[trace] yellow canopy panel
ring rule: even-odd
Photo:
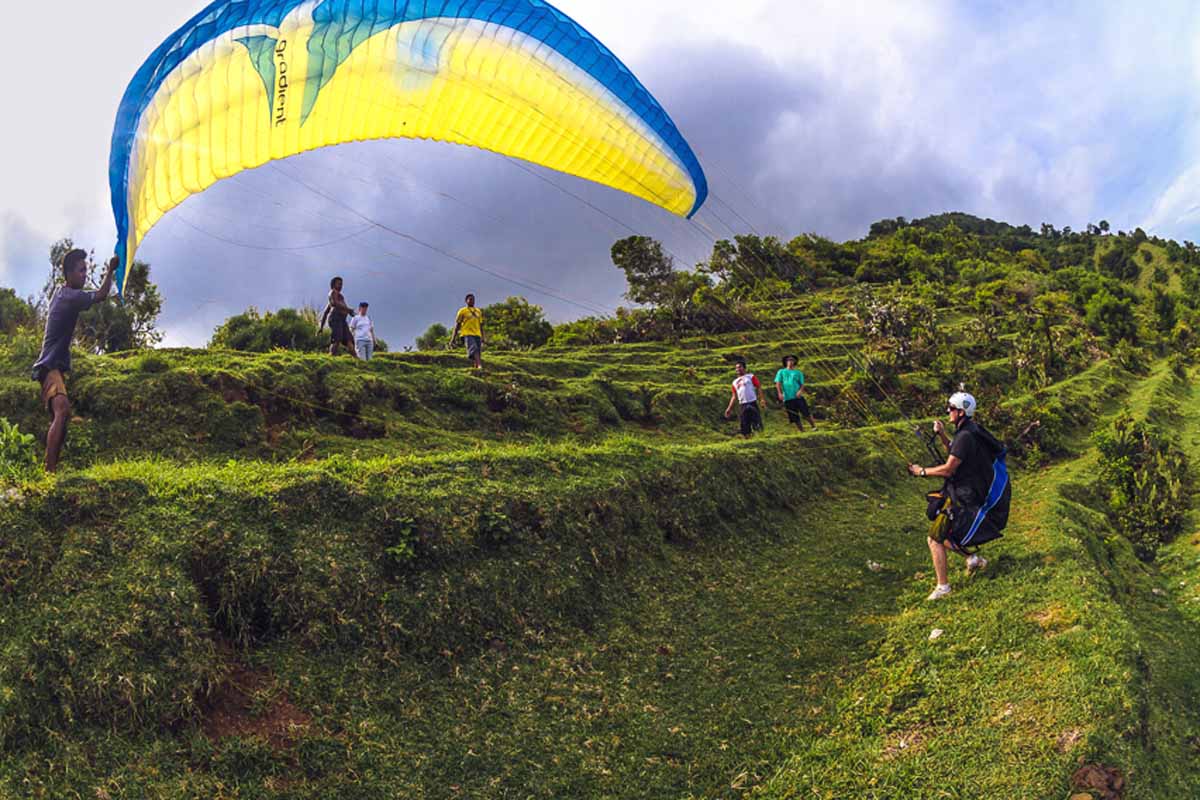
[[[352,141],[407,137],[464,144],[515,157],[618,189],[684,216],[695,214],[707,196],[707,184],[698,160],[662,107],[612,53],[566,16],[540,0],[469,0],[407,3],[384,0],[222,1],[214,3],[162,44],[139,71],[125,94],[118,115],[110,161],[112,200],[118,229],[119,287],[143,237],[170,209],[224,177],[308,150]]]

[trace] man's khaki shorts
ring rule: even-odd
[[[60,370],[50,370],[43,379],[42,386],[42,401],[48,411],[51,410],[51,403],[54,398],[58,396],[68,397],[63,374]]]

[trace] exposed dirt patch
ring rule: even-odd
[[[920,729],[911,729],[894,733],[889,736],[882,753],[882,758],[889,761],[902,756],[918,752],[924,749],[926,739],[924,732]]]
[[[242,381],[226,373],[222,373],[214,376],[206,376],[201,379],[206,386],[220,395],[225,403],[230,404],[237,402],[251,402],[246,387]]]
[[[1028,618],[1037,624],[1047,636],[1061,632],[1074,624],[1077,620],[1071,612],[1059,603],[1053,603],[1045,607],[1029,613]]]
[[[380,420],[358,416],[357,410],[350,415],[339,417],[338,421],[346,435],[359,440],[384,438],[387,432],[386,425]]]
[[[1082,766],[1072,775],[1071,784],[1073,789],[1087,792],[1096,800],[1121,800],[1124,794],[1125,782],[1124,776],[1119,770],[1097,764],[1087,764]]]
[[[1077,728],[1072,728],[1061,733],[1056,741],[1056,748],[1059,753],[1067,754],[1083,739],[1083,731]]]
[[[311,717],[291,703],[286,694],[268,672],[237,665],[204,704],[202,730],[213,741],[235,736],[259,736],[278,749],[287,748],[305,733],[311,723]]]

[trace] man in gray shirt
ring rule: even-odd
[[[94,292],[83,290],[88,272],[87,253],[77,249],[67,253],[62,264],[65,282],[55,293],[49,304],[41,355],[33,366],[33,379],[42,385],[42,399],[52,418],[47,435],[45,465],[47,472],[55,472],[66,436],[71,410],[63,377],[71,368],[70,348],[79,314],[109,297],[118,260],[115,256],[108,264],[100,288]]]

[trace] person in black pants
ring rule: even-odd
[[[806,420],[815,430],[815,423],[805,396],[805,374],[797,368],[797,356],[789,355],[783,359],[783,368],[777,372],[774,380],[779,400],[787,411],[789,423],[796,425],[799,430],[803,430],[802,420]]]
[[[745,438],[750,438],[754,430],[763,430],[761,410],[763,399],[760,382],[757,377],[747,371],[746,363],[740,359],[735,365],[737,376],[732,383],[730,400],[725,413],[725,418],[731,418],[735,405],[739,406],[740,433]]]
[[[337,356],[339,346],[344,346],[351,355],[357,357],[353,338],[347,320],[348,316],[353,316],[355,312],[346,303],[342,292],[344,280],[340,277],[334,277],[330,282],[330,288],[327,305],[322,315],[321,326],[323,328],[327,319],[330,327],[330,355]]]

